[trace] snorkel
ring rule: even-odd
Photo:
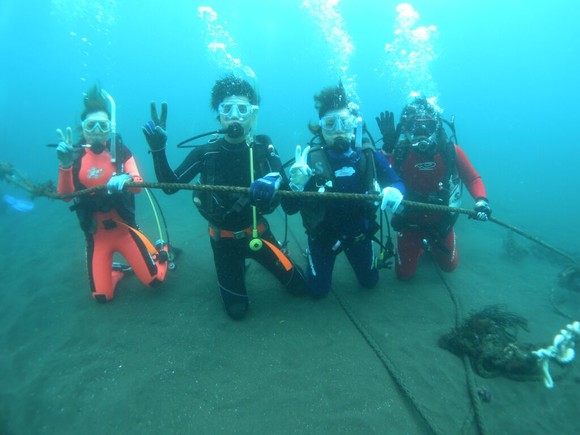
[[[111,162],[116,164],[116,105],[114,100],[110,94],[104,90],[101,90],[101,95],[107,100],[109,104],[111,127],[111,144],[110,148]]]

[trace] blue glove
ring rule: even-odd
[[[166,147],[167,135],[165,130],[158,125],[155,125],[153,121],[149,121],[141,128],[144,134],[147,142],[151,151],[154,152],[162,151]]]
[[[167,103],[163,102],[161,104],[161,117],[158,116],[155,102],[151,102],[151,116],[152,120],[148,121],[142,128],[145,137],[151,151],[154,152],[162,151],[166,147],[167,137],[166,129],[167,111]]]
[[[480,221],[487,221],[491,215],[492,211],[486,199],[481,198],[476,201],[475,205],[474,210],[477,213],[473,218]]]
[[[280,174],[276,172],[272,172],[254,181],[251,185],[249,191],[249,195],[250,203],[255,206],[264,205],[269,205],[272,201],[276,192],[280,185],[282,178]]]
[[[108,194],[118,193],[122,191],[124,186],[126,182],[134,180],[132,176],[126,173],[124,173],[119,175],[115,175],[111,177],[107,184],[107,190]]]

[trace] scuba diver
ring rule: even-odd
[[[193,202],[208,223],[208,230],[220,292],[226,313],[234,320],[242,319],[248,311],[249,302],[245,281],[245,258],[252,258],[268,270],[293,294],[304,294],[305,283],[302,271],[281,250],[264,216],[274,211],[279,203],[275,195],[282,181],[280,160],[270,138],[265,135],[254,135],[260,99],[256,89],[245,79],[230,73],[215,82],[211,96],[211,108],[217,112],[217,120],[222,128],[218,136],[206,144],[195,147],[175,170],[171,169],[165,153],[167,138],[166,130],[167,104],[162,102],[160,118],[157,113],[155,103],[151,104],[151,120],[142,128],[153,157],[155,171],[159,182],[174,183],[190,183],[199,173],[202,185],[216,185],[250,187],[249,194],[216,191],[194,191]],[[167,188],[164,193],[173,194],[178,190]]]
[[[297,191],[382,194],[381,209],[395,212],[402,201],[405,187],[383,154],[374,149],[367,137],[363,137],[363,122],[354,103],[348,101],[345,89],[340,82],[338,86],[327,87],[314,97],[315,107],[318,111],[319,122],[308,126],[315,137],[303,152],[297,145],[295,162],[290,169],[290,189]],[[308,253],[307,284],[310,295],[316,298],[326,297],[331,288],[332,274],[337,254],[344,252],[354,271],[360,285],[366,288],[372,288],[377,284],[379,276],[373,246],[373,236],[377,232],[376,213],[379,205],[368,201],[361,202],[284,198],[281,205],[289,215],[300,211],[308,239]],[[386,187],[380,192],[379,184]]]
[[[92,194],[76,196],[71,210],[75,210],[86,239],[88,272],[91,292],[95,300],[102,303],[110,301],[114,296],[116,284],[131,270],[142,283],[149,287],[157,286],[164,280],[168,266],[166,242],[158,241],[156,248],[136,227],[134,194],[141,191],[137,188],[123,189],[126,182],[142,182],[134,157],[115,130],[115,103],[111,96],[95,84],[84,97],[84,110],[81,115],[82,138],[73,145],[71,127],[66,128],[66,133],[57,129],[60,140],[56,152],[59,163],[58,194],[70,194],[80,190],[106,185],[108,190],[98,190]],[[129,262],[129,267],[112,261],[115,252],[119,253]]]
[[[383,151],[391,160],[396,171],[404,182],[407,189],[406,200],[455,207],[459,206],[463,183],[466,187],[475,201],[475,220],[486,221],[491,215],[491,211],[482,179],[471,164],[464,151],[456,143],[454,123],[442,119],[442,111],[432,100],[419,95],[403,109],[399,123],[395,129],[393,112],[382,112],[376,119],[384,141]],[[398,250],[395,266],[396,276],[402,280],[409,280],[415,274],[419,258],[425,251],[430,251],[443,271],[450,272],[457,267],[459,256],[456,244],[456,236],[453,227],[458,217],[457,213],[435,211],[413,208],[401,208],[400,212],[394,215],[392,221],[393,229],[398,232],[397,241]],[[444,122],[451,130],[452,134],[449,138],[444,127]]]

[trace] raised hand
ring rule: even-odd
[[[378,117],[375,118],[379,129],[383,137],[383,147],[387,152],[391,152],[398,140],[399,136],[399,127],[395,128],[394,114],[393,112],[385,111],[380,113]]]
[[[297,145],[295,152],[295,162],[290,169],[290,188],[294,191],[302,192],[312,176],[312,171],[308,164],[308,155],[310,151],[310,146],[306,147],[302,153],[301,145]]]
[[[157,152],[165,149],[167,140],[166,126],[167,114],[167,103],[163,102],[161,104],[161,116],[159,117],[157,112],[156,103],[151,101],[151,120],[146,123],[142,128],[144,134],[149,147],[152,152]]]
[[[69,126],[66,129],[66,134],[60,129],[55,130],[59,139],[59,143],[56,149],[56,154],[62,168],[69,168],[72,166],[74,159],[72,139],[72,130]]]
[[[160,126],[162,129],[166,130],[167,110],[167,103],[162,101],[161,106],[161,116],[159,119],[157,112],[156,103],[154,102],[150,102],[151,108],[151,118],[154,123],[156,126]]]

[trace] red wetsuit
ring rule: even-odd
[[[398,251],[395,269],[397,277],[401,279],[409,279],[414,275],[419,258],[425,247],[423,240],[427,240],[427,245],[442,270],[450,272],[457,266],[459,258],[456,243],[456,237],[453,227],[456,217],[449,213],[438,212],[416,209],[404,210],[402,216],[395,215],[393,219],[393,225],[398,232]],[[437,202],[431,200],[437,197],[451,171],[447,167],[447,160],[439,153],[430,155],[411,149],[397,169],[405,185],[407,192],[406,199],[423,202]],[[464,152],[459,146],[455,144],[455,157],[456,173],[468,190],[474,199],[486,199],[486,191],[481,178],[472,165]]]
[[[100,302],[106,302],[113,298],[116,284],[123,276],[122,270],[112,270],[113,253],[118,252],[125,258],[140,281],[149,287],[164,281],[168,263],[164,261],[160,262],[155,254],[151,255],[147,247],[151,245],[135,228],[134,213],[134,193],[138,193],[140,189],[123,189],[123,192],[110,195],[104,190],[100,190],[94,194],[76,197],[73,208],[76,210],[87,241],[87,263],[91,290],[94,298]],[[105,185],[116,171],[130,174],[135,182],[142,181],[134,158],[128,148],[121,144],[117,144],[117,164],[112,163],[108,148],[97,154],[90,148],[83,149],[71,168],[59,168],[58,194],[67,194],[80,190]]]

